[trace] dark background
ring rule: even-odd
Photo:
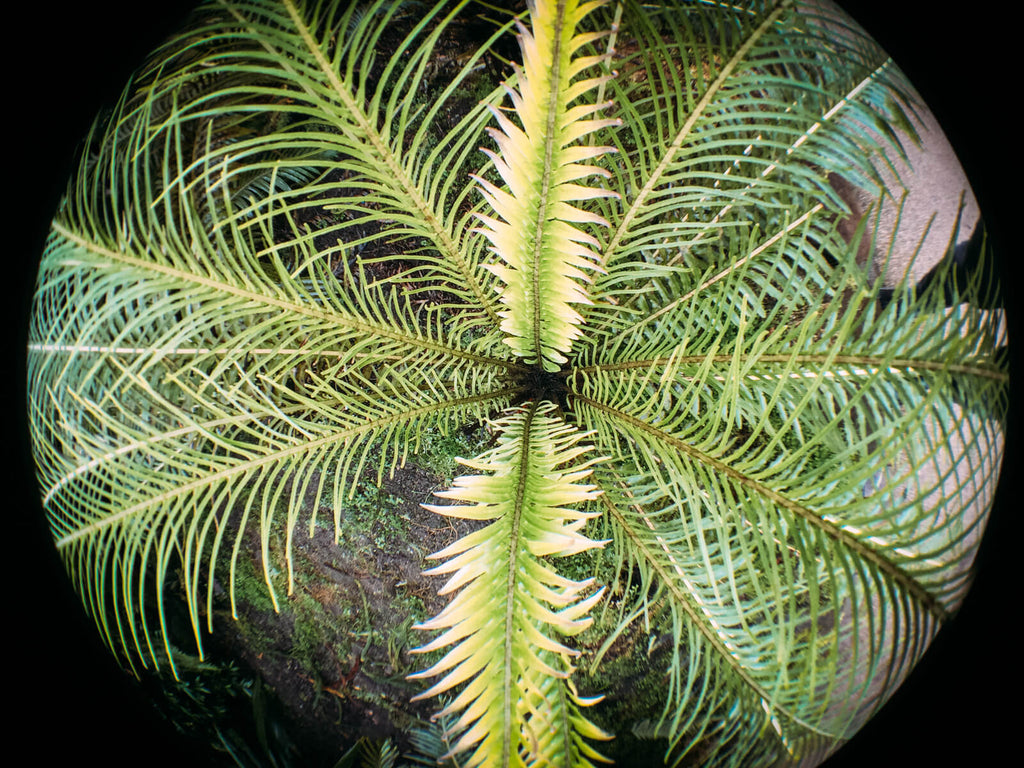
[[[24,755],[19,762],[58,765],[99,761],[107,767],[205,765],[151,713],[149,704],[103,648],[70,589],[44,527],[34,485],[23,416],[26,324],[34,275],[47,226],[73,166],[73,157],[99,106],[114,102],[135,66],[183,20],[190,2],[106,2],[21,4],[21,21],[7,20],[2,110],[7,196],[0,224],[12,295],[4,303],[8,368],[3,450],[6,486],[0,509],[14,524],[4,530],[3,547],[14,554],[4,558],[2,694],[15,718],[4,722],[8,755]],[[959,615],[942,632],[911,678],[860,735],[828,763],[827,767],[923,765],[937,767],[1012,763],[1021,707],[1019,702],[1021,640],[1012,617],[1019,614],[1021,575],[1015,544],[1019,534],[1020,409],[1014,406],[1001,489],[980,557],[976,585]],[[1018,96],[1021,75],[1014,56],[1021,21],[985,2],[961,6],[955,13],[939,12],[932,3],[847,1],[840,3],[876,37],[903,68],[945,128],[973,184],[1003,263],[1011,333],[1020,329],[1020,311],[1015,303],[1017,243],[1012,227],[1021,221]],[[1013,376],[1020,381],[1019,357],[1011,347]]]

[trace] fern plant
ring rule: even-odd
[[[424,624],[424,648],[445,653],[420,674],[426,699],[445,692],[458,740],[449,751],[465,765],[593,765],[611,734],[594,724],[601,691],[580,691],[573,674],[584,653],[576,639],[599,609],[620,617],[603,650],[633,623],[660,616],[671,629],[661,714],[649,727],[669,740],[666,762],[698,758],[705,766],[816,765],[852,735],[891,695],[962,600],[1001,459],[1007,376],[996,354],[1000,312],[981,309],[991,288],[976,278],[953,297],[904,285],[900,302],[879,303],[884,281],[856,253],[877,238],[871,215],[851,237],[840,227],[848,210],[828,178],[882,190],[878,167],[900,152],[914,105],[891,61],[859,30],[820,2],[537,0],[510,12],[483,2],[416,3],[219,0],[202,5],[187,28],[157,51],[95,133],[54,223],[39,273],[29,344],[29,414],[44,508],[69,572],[108,644],[132,666],[173,666],[162,607],[170,569],[178,567],[199,651],[220,582],[233,597],[243,530],[257,527],[272,600],[268,530],[283,507],[290,548],[304,497],[338,511],[370,467],[380,479],[413,456],[426,437],[485,420],[495,439],[430,509],[481,525],[433,557],[449,605]],[[558,571],[563,557],[604,549],[619,575],[602,584]]]

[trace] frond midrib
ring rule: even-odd
[[[80,539],[85,538],[109,527],[114,526],[151,508],[166,503],[171,499],[184,497],[193,491],[211,486],[223,480],[248,473],[252,470],[282,462],[290,457],[314,451],[334,443],[340,442],[393,425],[413,420],[424,415],[462,406],[511,397],[516,393],[516,389],[505,389],[498,391],[469,396],[402,411],[362,424],[343,429],[315,440],[308,440],[268,454],[224,468],[218,472],[206,475],[140,502],[77,530],[60,538],[56,543],[58,550],[64,549]]]
[[[191,421],[177,428],[141,439],[136,439],[125,443],[116,448],[93,457],[84,463],[76,466],[57,480],[49,489],[44,489],[42,503],[45,508],[57,492],[75,478],[119,456],[129,454],[163,442],[195,434],[210,433],[221,427],[257,420],[265,416],[289,415],[307,410],[306,406],[300,404],[281,408],[267,409],[259,412],[249,411],[237,415],[199,421]],[[75,399],[81,399],[76,393]]]
[[[680,151],[690,133],[718,94],[727,83],[733,72],[743,61],[756,44],[793,4],[794,0],[782,0],[749,35],[722,68],[718,76],[707,88],[670,145],[666,147],[659,163],[637,194],[612,232],[604,252],[605,264],[612,260],[622,241],[628,234],[631,223],[640,213],[647,199],[658,185],[670,165],[675,154]]]
[[[232,295],[251,303],[266,305],[282,312],[310,317],[328,323],[348,328],[354,331],[407,344],[414,347],[486,365],[492,365],[505,370],[510,370],[517,367],[517,362],[482,355],[434,341],[417,334],[400,332],[395,326],[375,323],[355,317],[287,300],[173,267],[129,255],[102,245],[77,234],[56,221],[52,225],[53,231],[68,241],[92,253],[138,269],[154,272],[180,281],[186,284],[191,283]]]
[[[793,375],[832,377],[863,376],[873,377],[883,370],[898,374],[912,374],[920,372],[940,372],[966,375],[996,381],[1004,384],[1009,382],[1009,374],[995,364],[987,365],[970,365],[926,358],[900,357],[860,354],[832,354],[827,353],[789,354],[782,353],[756,355],[756,362],[768,364],[792,364],[814,368],[819,371],[803,371]],[[736,359],[736,355],[726,354],[687,355],[642,359],[611,363],[600,363],[571,369],[565,374],[570,378],[575,374],[607,373],[635,369],[651,369],[673,365],[732,364]],[[850,368],[833,368],[833,366],[850,366]],[[741,354],[738,359],[745,360],[747,356]],[[747,374],[751,379],[757,375]]]
[[[711,456],[685,441],[664,432],[657,427],[616,408],[578,393],[572,393],[571,397],[635,430],[639,431],[703,464],[712,470],[727,477],[775,505],[788,511],[828,538],[869,563],[903,590],[941,623],[949,619],[949,614],[933,595],[900,566],[882,553],[862,542],[839,525],[826,520],[812,509],[790,499],[724,462]]]
[[[727,266],[685,294],[641,318],[632,325],[615,332],[625,335],[636,333],[639,329],[663,316],[671,313],[690,300],[701,295],[706,289],[741,270],[746,264],[783,239],[790,233],[802,226],[825,208],[824,204],[817,203],[762,243],[745,256],[734,260]],[[678,255],[667,263],[674,266],[679,260]],[[711,225],[709,222],[709,229],[700,230],[702,234],[710,229]],[[624,306],[631,306],[635,298]]]
[[[507,549],[508,554],[506,560],[509,564],[506,583],[506,609],[504,619],[504,627],[503,706],[503,712],[510,721],[514,710],[513,693],[513,633],[516,629],[515,614],[518,606],[515,597],[515,587],[517,576],[517,568],[510,566],[518,562],[521,543],[521,526],[527,481],[530,474],[530,462],[531,450],[522,450],[512,513],[511,528]],[[532,403],[524,418],[521,438],[521,442],[524,447],[530,446],[532,422],[538,407],[538,403]],[[511,722],[504,722],[502,738],[503,742],[502,757],[506,768],[511,755],[513,728]]]
[[[704,613],[699,609],[691,595],[680,589],[677,576],[673,575],[642,538],[635,531],[612,500],[610,494],[606,493],[600,497],[603,505],[622,533],[629,538],[637,554],[642,554],[645,562],[658,578],[658,583],[670,592],[676,605],[686,614],[692,624],[708,642],[721,659],[725,660],[732,672],[760,699],[771,706],[773,715],[780,715],[811,732],[833,738],[835,734],[828,733],[807,722],[786,708],[778,704],[774,697],[753,678],[714,630]],[[619,490],[629,494],[625,483],[619,481]],[[639,513],[643,515],[642,508],[635,506]],[[671,554],[665,546],[666,553],[671,560]]]
[[[409,176],[373,123],[327,59],[295,6],[293,0],[284,0],[288,13],[308,50],[334,91],[351,115],[355,117],[361,130],[370,142],[375,152],[413,204],[433,235],[439,249],[445,258],[458,265],[459,272],[463,275],[479,306],[483,308],[494,325],[500,324],[492,296],[486,294],[476,276],[465,261],[461,250],[448,231],[437,218],[418,186]],[[320,100],[315,94],[309,94],[316,101]]]
[[[542,179],[533,237],[533,266],[531,275],[533,286],[533,345],[539,360],[542,353],[542,329],[544,321],[544,311],[547,302],[542,297],[545,286],[542,280],[539,266],[544,245],[544,234],[547,221],[555,148],[555,140],[561,80],[561,60],[562,34],[565,21],[565,11],[564,4],[559,4],[552,36],[553,43],[552,54],[552,66],[549,74],[550,82],[547,98],[547,117],[544,138]]]

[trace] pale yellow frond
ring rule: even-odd
[[[557,370],[580,332],[581,315],[569,305],[592,303],[586,288],[590,272],[602,269],[597,238],[576,226],[605,227],[607,223],[601,215],[574,207],[568,203],[617,196],[605,189],[572,182],[608,174],[598,166],[582,164],[606,154],[611,148],[575,145],[590,133],[619,123],[617,119],[590,118],[607,104],[575,103],[606,81],[605,77],[584,75],[605,59],[595,55],[572,58],[576,52],[602,37],[601,33],[575,31],[585,16],[603,3],[580,3],[572,0],[564,3],[537,2],[530,5],[531,29],[519,26],[523,64],[516,72],[517,88],[506,86],[518,124],[500,110],[491,107],[498,128],[488,129],[499,151],[485,150],[508,189],[502,190],[486,179],[477,177],[479,190],[495,215],[481,214],[479,232],[486,237],[499,261],[487,266],[504,284],[501,329],[507,334],[506,343],[527,362],[540,364],[545,370]]]
[[[452,574],[441,593],[461,590],[439,614],[416,628],[444,632],[417,652],[452,647],[438,663],[413,677],[444,677],[419,697],[424,699],[464,685],[452,705],[466,730],[453,752],[474,748],[470,765],[522,765],[521,758],[537,747],[528,736],[528,730],[565,731],[558,721],[575,717],[575,702],[569,709],[538,707],[525,717],[517,709],[537,691],[565,681],[573,670],[568,660],[579,653],[557,639],[581,633],[591,622],[588,613],[602,597],[603,589],[591,592],[592,580],[574,581],[556,573],[549,558],[573,554],[605,544],[588,538],[579,530],[595,514],[580,509],[599,495],[594,486],[581,482],[591,475],[590,462],[580,462],[588,448],[580,442],[586,436],[555,417],[553,403],[528,406],[497,422],[499,444],[472,464],[488,474],[457,477],[453,488],[437,495],[463,503],[442,508],[446,514],[493,521],[431,558],[450,558],[428,573]],[[578,748],[565,743],[556,753],[570,754]]]

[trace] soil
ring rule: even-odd
[[[219,642],[228,653],[244,662],[272,689],[286,711],[294,717],[302,743],[317,743],[328,750],[365,736],[376,738],[393,737],[416,720],[427,721],[435,706],[432,702],[407,703],[417,686],[404,678],[417,664],[409,649],[419,638],[411,637],[410,625],[439,611],[443,604],[423,572],[425,556],[456,540],[464,526],[449,524],[418,505],[438,486],[436,477],[411,466],[385,482],[384,490],[399,500],[393,508],[381,511],[402,521],[401,535],[389,541],[385,550],[372,541],[372,532],[356,524],[357,531],[336,543],[333,531],[324,525],[316,526],[311,537],[299,533],[292,547],[297,583],[292,594],[283,598],[277,613],[260,598],[240,601],[236,623],[227,616],[217,618],[225,626]],[[246,531],[247,552],[254,574],[263,571],[257,530]]]

